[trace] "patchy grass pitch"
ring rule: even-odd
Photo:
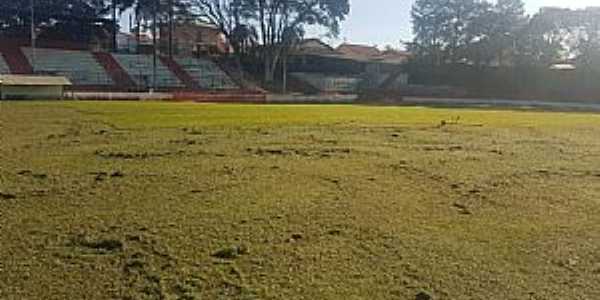
[[[416,299],[600,299],[600,115],[584,114],[350,106],[275,106],[84,102],[0,103],[0,299]]]

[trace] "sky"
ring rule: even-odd
[[[351,43],[374,45],[381,47],[390,45],[396,48],[400,47],[402,41],[410,41],[412,34],[412,27],[410,17],[410,11],[414,0],[351,0],[351,12],[347,19],[342,25],[342,30],[338,39],[329,39],[323,36],[322,39],[332,44],[338,44],[345,41]],[[590,6],[600,6],[600,0],[524,0],[528,14],[533,14],[537,12],[540,7],[549,6],[553,6],[575,8],[584,8]]]

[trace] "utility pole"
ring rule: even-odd
[[[136,27],[135,31],[136,37],[136,46],[135,53],[138,54],[139,54],[140,45],[141,37],[140,39],[141,31],[141,22],[140,11],[139,6],[136,6],[135,9]]]
[[[157,16],[158,12],[159,0],[154,0],[153,11],[153,23],[152,27],[153,45],[153,65],[152,82],[153,90],[156,90],[157,86]]]
[[[130,13],[129,15],[129,19],[128,34],[134,33],[133,32],[133,14]],[[130,53],[131,47],[131,40],[128,36],[127,41],[127,52]]]
[[[32,73],[35,74],[36,60],[36,45],[35,14],[35,9],[34,4],[35,6],[35,0],[31,0],[30,2],[31,24],[30,28],[32,55],[31,57]]]
[[[169,11],[168,22],[169,30],[168,51],[169,58],[172,59],[173,57],[173,23],[174,15],[173,0],[168,0]]]
[[[113,52],[117,52],[118,45],[117,44],[118,25],[117,22],[117,1],[119,0],[113,0],[112,3],[112,18],[113,22],[112,35],[112,50]]]
[[[283,94],[287,94],[288,76],[288,59],[287,50],[283,50],[285,51],[284,57],[282,59],[282,92]]]

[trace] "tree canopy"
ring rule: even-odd
[[[578,57],[582,60],[586,59],[590,63],[596,57],[600,58],[600,13],[591,10],[545,9],[532,16],[525,15],[523,0],[498,0],[494,2],[470,0],[417,0],[412,9],[413,26],[415,35],[409,47],[421,61],[432,65],[449,64],[460,62],[478,65],[545,65],[562,60]]]
[[[70,20],[97,20],[108,13],[110,2],[101,0],[33,0],[35,8],[35,19],[36,25],[43,24],[50,24],[58,22],[66,22]],[[4,1],[0,2],[0,29],[7,30],[28,26],[31,20],[30,16],[31,12],[31,1],[27,0],[15,0],[13,1]]]
[[[192,6],[201,18],[219,27],[229,39],[237,53],[249,42],[260,45],[261,49],[260,53],[264,61],[265,81],[272,81],[277,67],[281,60],[285,58],[289,49],[298,40],[303,37],[307,26],[317,26],[323,28],[331,35],[335,35],[339,33],[340,24],[348,15],[350,7],[349,0],[190,0]]]
[[[430,0],[417,0],[412,9],[413,27],[415,38],[410,46],[411,50],[421,57],[428,59],[432,64],[453,63],[468,60],[477,63],[487,63],[494,58],[500,60],[504,56],[504,52],[511,48],[515,41],[517,32],[521,29],[526,18],[521,0],[499,0],[494,4],[485,1],[465,0],[450,0],[446,1]]]

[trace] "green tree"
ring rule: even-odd
[[[469,34],[469,27],[471,27],[474,21],[481,13],[479,4],[473,0],[448,0],[446,14],[442,15],[446,17],[444,29],[445,27],[446,50],[445,48],[446,56],[451,63],[456,63],[466,58],[464,49],[468,48],[471,42]]]
[[[528,22],[525,13],[523,0],[498,0],[498,1],[493,10],[495,27],[491,32],[490,38],[493,40],[493,50],[496,54],[496,57],[499,65],[504,65],[506,58],[510,58],[514,57],[516,49],[516,43],[518,34]]]
[[[413,27],[414,39],[408,46],[409,50],[415,54],[418,59],[426,61],[433,65],[440,65],[443,61],[442,53],[445,45],[445,39],[446,7],[438,0],[417,0],[413,6],[411,12]]]
[[[479,16],[481,9],[480,3],[473,0],[417,0],[412,8],[411,14],[413,22],[414,39],[410,46],[411,50],[434,65],[459,62],[465,58],[465,50],[471,41],[469,31],[470,26]]]
[[[38,28],[43,28],[45,33],[58,34],[61,38],[65,38],[82,42],[89,41],[95,30],[100,27],[106,29],[110,26],[110,21],[104,19],[109,10],[109,2],[104,0],[33,0],[35,13],[34,24]],[[7,36],[19,36],[17,37],[29,36],[31,24],[31,0],[15,0],[13,1],[0,1],[0,34]]]
[[[344,20],[349,12],[349,0],[190,0],[197,15],[220,28],[230,41],[236,53],[242,51],[248,43],[253,44],[259,44],[261,57],[264,63],[264,80],[269,83],[273,81],[278,66],[284,61],[289,49],[304,33],[307,26],[317,26],[323,28],[331,35],[338,35],[340,22]]]
[[[350,7],[349,0],[247,0],[249,10],[252,14],[248,24],[257,33],[262,49],[262,56],[264,63],[264,76],[265,82],[269,83],[273,81],[277,67],[281,60],[285,58],[289,49],[304,33],[307,26],[317,26],[326,30],[330,34],[335,36],[339,34],[340,23],[345,19],[349,12]]]
[[[252,14],[249,9],[249,5],[248,1],[240,0],[190,0],[191,7],[195,15],[199,17],[204,21],[216,26],[225,36],[231,45],[236,55],[241,55],[247,49],[250,44],[255,44],[256,40],[256,34],[248,24]]]
[[[579,18],[574,18],[576,27],[579,31],[579,35],[577,39],[576,44],[574,47],[578,60],[578,64],[582,67],[596,72],[600,72],[600,10],[588,9],[588,10],[581,12]]]
[[[523,1],[519,0],[498,0],[495,5],[485,2],[479,4],[479,10],[477,16],[468,29],[471,42],[467,51],[469,60],[477,64],[484,64],[488,65],[494,61],[499,65],[511,64],[516,54],[516,43],[519,35],[527,24],[528,18],[525,14]]]
[[[546,66],[559,59],[564,49],[564,42],[568,35],[568,31],[563,23],[551,15],[540,12],[532,17],[526,25],[519,32],[516,39],[515,62],[518,65],[537,65]]]

